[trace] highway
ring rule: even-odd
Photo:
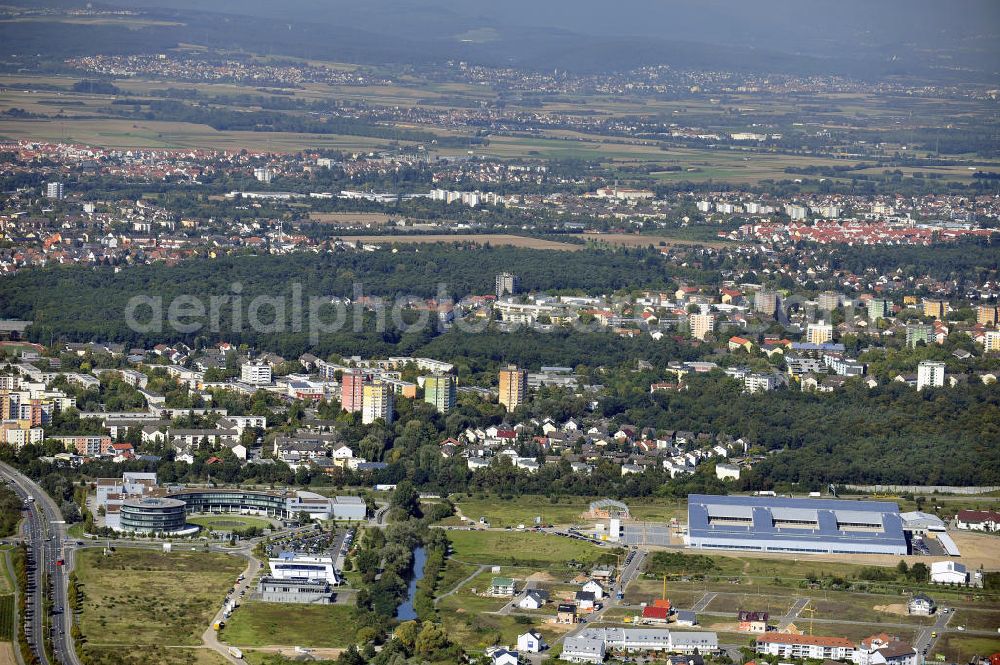
[[[26,516],[23,528],[29,555],[29,572],[26,626],[28,643],[43,665],[79,665],[70,634],[72,616],[67,607],[66,598],[68,583],[66,566],[57,565],[57,561],[64,559],[65,528],[60,511],[53,500],[34,482],[7,464],[0,462],[0,476],[23,500],[30,496],[35,500],[27,503]],[[43,647],[45,614],[45,595],[47,591],[52,602],[51,628],[52,659],[48,655]],[[45,589],[41,582],[43,572],[49,578],[49,590]]]

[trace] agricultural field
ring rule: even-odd
[[[355,642],[355,634],[359,627],[354,618],[355,607],[348,605],[293,605],[248,601],[235,611],[220,634],[220,639],[229,644],[241,647],[259,647],[273,645],[297,645],[309,647],[346,647]]]
[[[720,228],[716,226],[706,225],[681,229],[664,230],[648,234],[607,234],[585,233],[581,236],[591,243],[631,247],[646,247],[650,246],[665,247],[692,245],[706,246],[720,248],[730,245],[731,241],[719,239],[716,235]]]
[[[0,137],[66,141],[114,147],[137,147],[246,149],[294,152],[310,148],[331,148],[352,152],[390,150],[417,143],[373,137],[282,132],[217,131],[205,125],[182,122],[136,120],[108,117],[114,96],[72,91],[72,86],[87,74],[69,76],[5,75],[0,80],[5,90],[0,112],[16,109],[48,117],[0,120]],[[865,168],[826,177],[833,181],[845,181],[856,175],[881,177],[885,169],[871,157],[838,158],[827,155],[798,154],[754,146],[695,146],[671,144],[644,137],[603,135],[564,128],[550,128],[535,133],[492,135],[483,145],[423,146],[431,156],[465,156],[471,147],[477,156],[507,159],[584,159],[597,161],[611,168],[650,166],[649,177],[662,183],[720,181],[737,184],[754,184],[764,180],[785,180],[801,177],[784,170],[864,164]],[[817,96],[818,109],[804,110],[799,99],[778,94],[734,95],[723,102],[709,97],[671,100],[569,94],[528,107],[533,112],[572,114],[584,111],[609,117],[637,114],[676,118],[679,123],[709,124],[722,134],[746,128],[747,118],[772,117],[781,124],[791,115],[834,130],[868,129],[897,130],[899,115],[917,113],[924,126],[947,125],[958,113],[970,119],[990,112],[980,104],[950,99],[906,99],[846,93]],[[364,104],[442,109],[494,103],[499,95],[486,86],[426,81],[404,75],[388,86],[344,86],[308,83],[300,87],[262,89],[231,82],[198,82],[132,78],[111,81],[120,89],[138,99],[165,88],[197,93],[199,100],[234,109],[246,95],[297,100],[303,103],[326,102],[331,98]],[[953,182],[972,183],[972,173],[964,163],[940,166],[898,167],[904,175],[922,174]],[[398,129],[425,131],[441,137],[472,137],[472,128],[397,122]],[[355,64],[311,62],[338,69],[356,69]],[[976,159],[979,168],[995,168],[996,161]],[[509,108],[518,108],[516,100],[505,100]]]
[[[253,517],[244,515],[233,514],[231,515],[200,515],[187,518],[188,523],[196,525],[213,530],[226,531],[237,529],[257,528],[266,529],[273,527],[273,523],[269,520],[257,517]]]
[[[88,644],[99,649],[102,645],[167,646],[195,646],[201,644],[201,636],[234,580],[246,568],[243,559],[224,554],[200,552],[179,552],[165,553],[153,550],[121,548],[105,557],[99,548],[87,548],[77,554],[77,572],[84,599],[79,624]]]
[[[325,224],[351,225],[364,227],[375,226],[384,226],[393,218],[389,215],[384,213],[356,212],[309,212],[309,222]]]
[[[368,151],[389,149],[389,142],[382,139],[346,135],[237,131],[218,131],[207,125],[182,122],[95,118],[59,120],[50,119],[0,120],[0,138],[7,140],[32,140],[86,144],[114,148],[195,148],[225,150],[245,149],[259,151],[294,152],[310,148],[324,148],[347,151]]]

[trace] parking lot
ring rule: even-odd
[[[318,530],[314,532],[305,531],[286,535],[275,539],[266,546],[266,552],[269,557],[275,557],[282,552],[288,551],[316,555],[329,554],[333,556],[338,550],[345,535],[343,531],[326,532]]]

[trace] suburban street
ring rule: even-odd
[[[926,627],[919,631],[913,646],[917,649],[918,653],[923,653],[931,649],[946,629],[947,625],[953,616],[953,612],[945,612],[939,608],[935,623],[931,626]],[[931,637],[935,632],[939,637]]]

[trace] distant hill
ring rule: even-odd
[[[101,52],[153,49],[185,41],[250,51],[368,63],[421,63],[461,60],[482,64],[579,71],[618,71],[648,64],[667,63],[679,68],[733,70],[811,74],[825,73],[875,77],[906,75],[944,79],[995,80],[1000,66],[1000,4],[990,0],[840,0],[833,2],[810,0],[622,0],[612,4],[593,0],[336,0],[214,0],[126,0],[106,5],[142,9],[160,18],[182,21],[187,25],[136,28],[109,41],[108,26],[38,23],[1,26],[1,53],[44,53],[46,49],[77,50],[99,44]],[[27,5],[80,4],[66,0],[21,0]]]

